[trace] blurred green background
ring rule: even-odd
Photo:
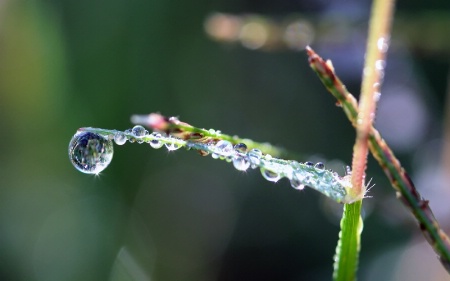
[[[344,115],[309,68],[302,43],[309,43],[324,57],[332,59],[336,70],[352,93],[358,94],[363,59],[370,1],[160,1],[10,0],[0,2],[0,188],[0,280],[84,280],[330,280],[339,227],[340,207],[309,188],[301,192],[291,189],[287,179],[275,184],[263,180],[258,171],[238,172],[228,163],[198,156],[194,152],[155,150],[146,145],[129,144],[115,148],[114,160],[100,176],[83,175],[72,167],[67,155],[68,142],[79,127],[89,126],[123,130],[130,128],[129,115],[160,112],[198,126],[276,144],[305,155],[300,161],[325,161],[326,165],[342,173],[351,160],[354,132]],[[446,229],[450,229],[449,186],[445,184],[449,171],[445,129],[447,78],[449,70],[450,40],[448,34],[450,8],[447,0],[399,2],[376,125],[397,153]],[[399,203],[379,167],[371,158],[367,175],[375,185],[365,203],[365,220],[359,276],[361,280],[450,280],[444,273],[411,217]],[[216,36],[223,24],[211,29],[210,19],[225,14],[241,23],[236,40],[220,40]],[[280,41],[289,22],[298,20],[308,29],[294,29],[303,41],[294,49]],[[275,42],[259,41],[258,32],[269,26]],[[249,43],[244,35],[246,24],[254,19],[257,28],[247,31]]]

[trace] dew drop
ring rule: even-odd
[[[148,134],[148,132],[144,127],[140,125],[137,125],[132,128],[131,132],[134,137],[136,137],[138,143],[143,143],[142,137],[143,137]]]
[[[233,144],[232,146],[231,142],[225,140],[221,140],[214,145],[216,146],[213,146],[213,151],[214,149],[215,154],[219,154],[220,156],[224,156],[226,157],[232,155],[234,151],[233,148]]]
[[[239,143],[234,146],[234,150],[237,152],[244,153],[247,151],[247,145],[243,143]]]
[[[318,170],[323,170],[325,169],[325,165],[321,162],[317,162],[314,166],[314,168],[316,168]]]
[[[296,175],[293,175],[292,179],[290,181],[291,186],[295,189],[299,190],[303,190],[305,186],[297,177]]]
[[[127,139],[126,135],[122,132],[118,132],[114,134],[114,142],[118,145],[122,145],[126,143]]]
[[[165,145],[167,149],[167,150],[172,151],[174,151],[180,148],[181,146],[179,144],[173,143],[165,143]]]
[[[270,181],[275,182],[276,182],[281,178],[280,174],[277,173],[262,167],[261,168],[260,170],[262,175],[266,180]]]
[[[155,132],[151,134],[152,139],[153,138],[149,143],[152,148],[158,149],[162,147],[164,145],[160,140],[162,136],[160,133],[157,133]]]
[[[377,46],[379,50],[379,51],[383,52],[383,53],[387,51],[389,46],[389,39],[382,37],[380,37],[377,42]]]
[[[237,157],[233,159],[233,164],[236,169],[241,171],[245,171],[249,168],[250,164],[250,162],[247,157]]]
[[[111,162],[113,155],[113,145],[112,141],[98,134],[90,132],[79,132],[73,136],[69,144],[69,158],[76,169],[84,173],[91,174],[98,174],[106,168]]]
[[[309,168],[312,168],[314,165],[314,163],[308,161],[303,164],[305,165]]]
[[[346,166],[346,175],[351,175],[352,174],[351,167],[350,166]]]
[[[253,168],[255,168],[260,164],[261,160],[262,154],[261,150],[257,149],[253,149],[249,151],[247,155],[248,155],[249,160],[252,167]]]
[[[138,137],[142,137],[146,135],[146,130],[143,126],[139,125],[137,125],[133,127],[131,132],[134,136],[140,138]]]
[[[386,64],[385,60],[377,60],[375,63],[375,68],[380,71],[383,71],[385,68]]]

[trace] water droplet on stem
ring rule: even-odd
[[[234,150],[237,152],[244,153],[247,151],[247,145],[243,143],[239,143],[234,146]]]
[[[248,158],[251,164],[252,168],[255,168],[260,164],[261,160],[262,154],[261,150],[257,149],[253,149],[249,151],[247,155],[248,155]]]
[[[281,178],[280,174],[262,167],[260,170],[262,175],[265,179],[269,181],[276,182]]]
[[[73,136],[69,144],[69,158],[76,169],[84,173],[91,174],[98,174],[106,168],[111,162],[113,155],[113,145],[112,141],[98,134],[90,132],[79,132]]]
[[[133,127],[131,132],[134,136],[138,138],[141,137],[145,136],[146,134],[146,130],[143,126],[139,125],[137,125]]]
[[[221,140],[217,142],[213,148],[214,152],[220,156],[222,156],[226,157],[232,155],[234,151],[233,148],[233,144],[232,146],[231,142],[225,140]]]
[[[153,138],[149,143],[152,148],[158,149],[162,147],[164,145],[160,140],[162,136],[160,133],[157,133],[155,132],[151,134],[151,138],[152,136]]]
[[[317,162],[314,166],[315,168],[319,170],[323,170],[325,169],[325,165],[321,162]]]
[[[122,132],[117,132],[114,136],[114,142],[118,145],[122,145],[126,143],[127,139],[126,135]]]
[[[245,171],[249,168],[250,164],[247,157],[237,157],[233,159],[233,165],[236,169],[241,171]]]

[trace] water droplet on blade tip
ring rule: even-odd
[[[112,141],[98,134],[90,132],[79,132],[73,136],[69,144],[69,158],[76,169],[84,173],[91,174],[98,174],[106,168],[111,162],[113,155],[113,145]]]

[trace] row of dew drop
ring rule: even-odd
[[[225,160],[232,163],[237,170],[245,171],[250,168],[255,169],[259,167],[262,175],[268,181],[276,182],[284,177],[288,179],[293,188],[301,190],[307,185],[340,202],[345,198],[346,192],[343,186],[343,179],[335,172],[325,169],[325,165],[321,162],[314,164],[310,162],[300,163],[296,161],[285,160],[274,158],[269,154],[263,154],[261,150],[255,148],[248,150],[247,145],[243,143],[233,144],[225,139],[212,144],[208,144],[184,140],[156,132],[149,133],[143,126],[137,125],[130,129],[123,131],[98,129],[94,128],[82,128],[74,135],[69,145],[69,157],[75,168],[84,173],[91,174],[98,174],[110,164],[113,154],[113,141],[118,145],[123,145],[127,142],[148,143],[153,149],[158,149],[164,146],[171,152],[182,147],[201,151],[203,155],[211,154],[212,158]]]

